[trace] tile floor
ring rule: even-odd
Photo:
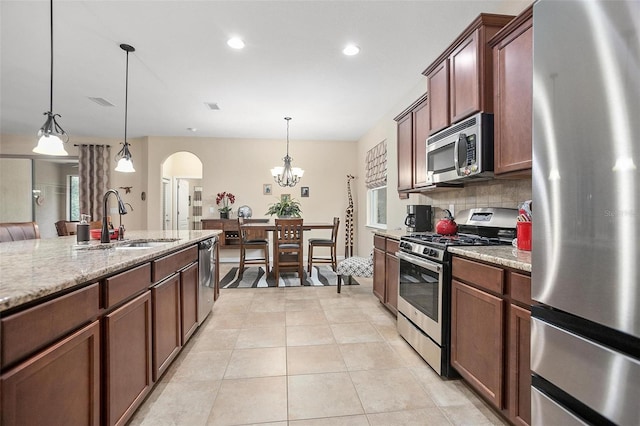
[[[362,285],[343,287],[342,294],[336,294],[336,287],[247,289],[223,289],[212,313],[189,342],[131,420],[130,425],[232,425],[307,426],[336,425],[352,426],[379,425],[501,425],[506,424],[460,380],[443,381],[396,332],[394,316],[372,295],[371,279],[359,279]],[[222,264],[220,273],[224,274],[233,264]]]

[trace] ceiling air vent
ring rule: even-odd
[[[208,109],[213,110],[220,110],[220,108],[217,103],[212,103],[214,102],[208,103],[210,102],[205,102],[205,106],[206,105]]]
[[[89,97],[87,98],[101,106],[106,107],[112,107],[116,106],[104,98],[98,97]]]

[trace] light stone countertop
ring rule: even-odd
[[[195,230],[193,231],[127,231],[125,242],[111,242],[108,249],[100,249],[101,244],[96,240],[92,240],[88,246],[78,246],[74,236],[0,243],[0,312],[77,285],[93,281],[195,243],[220,233],[218,230]],[[139,239],[154,240],[177,239],[162,246],[129,250],[118,250],[114,247],[126,242]]]
[[[383,230],[379,229],[374,231],[374,234],[393,239],[398,240],[403,236],[408,236],[409,234],[404,230]]]
[[[448,249],[451,253],[462,256],[495,264],[531,273],[531,252],[519,250],[512,246],[505,246],[465,246],[449,247]]]

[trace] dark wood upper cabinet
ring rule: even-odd
[[[410,111],[397,122],[397,144],[398,166],[398,191],[411,190],[413,185],[412,177],[413,175],[413,150],[412,146],[413,138],[413,134],[412,130],[413,126],[413,117]]]
[[[494,36],[489,43],[493,50],[494,76],[494,167],[496,175],[512,175],[516,174],[531,175],[532,161],[532,93],[533,71],[533,10],[531,6]]]
[[[426,141],[429,133],[429,98],[425,98],[413,109],[413,167],[413,188],[419,188],[427,186],[427,170]]]
[[[493,81],[491,49],[488,44],[488,40],[513,19],[511,15],[480,14],[460,35],[423,73],[427,78],[427,89],[430,98],[429,111],[429,134],[435,133],[477,112],[481,111],[489,113],[493,113]]]
[[[400,193],[407,192],[418,189],[427,185],[426,174],[427,161],[426,156],[426,140],[428,135],[429,121],[429,112],[428,108],[429,100],[425,93],[395,118],[397,125],[398,182],[398,190]]]

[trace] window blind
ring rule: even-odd
[[[367,152],[366,161],[366,178],[365,182],[368,189],[386,186],[387,182],[387,153],[386,140],[383,140]]]

